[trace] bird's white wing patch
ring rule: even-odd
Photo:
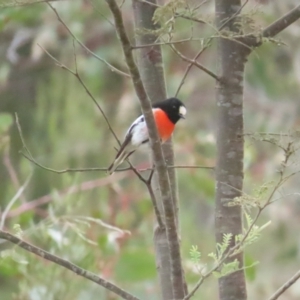
[[[135,148],[141,145],[144,141],[148,139],[148,132],[146,124],[143,115],[142,115],[136,119],[132,124],[128,130],[126,134],[126,136],[130,134],[131,136],[131,146],[133,146]]]
[[[131,125],[127,131],[125,135],[125,138],[128,134],[132,133],[133,128],[139,123],[142,122],[144,122],[144,118],[142,114],[141,116],[138,117]]]

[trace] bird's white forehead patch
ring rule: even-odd
[[[186,115],[187,111],[185,107],[184,106],[180,106],[179,111],[180,114],[184,116]]]

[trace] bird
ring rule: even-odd
[[[157,102],[152,105],[152,109],[159,136],[162,143],[163,143],[169,139],[174,131],[175,125],[180,119],[184,119],[187,112],[185,105],[178,99],[174,97],[161,101]],[[131,125],[127,131],[124,140],[119,149],[114,160],[107,170],[109,175],[113,174],[117,167],[125,160],[131,155],[142,145],[148,144],[149,140],[147,127],[144,116],[140,115]]]

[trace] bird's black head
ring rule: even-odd
[[[163,101],[157,102],[152,105],[153,108],[159,108],[165,111],[171,121],[175,124],[182,118],[184,119],[187,111],[185,106],[179,99],[175,98],[170,98]]]

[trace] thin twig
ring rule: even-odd
[[[187,300],[194,296],[195,292],[199,289],[203,282],[204,282],[205,278],[209,276],[209,274],[205,275],[202,275],[201,277],[195,286],[189,293],[189,294],[185,296],[183,300]]]
[[[23,137],[22,131],[18,118],[17,113],[16,116],[16,123],[20,138],[21,138],[22,145],[23,149],[27,152],[27,154],[21,151],[21,154],[28,160],[37,166],[48,171],[59,174],[75,172],[79,172],[96,171],[107,171],[107,168],[85,168],[69,169],[57,170],[44,166],[36,161],[31,154],[31,153],[27,146]]]
[[[64,26],[71,36],[75,39],[77,43],[89,53],[110,68],[111,71],[123,76],[130,77],[130,75],[118,69],[109,63],[104,59],[100,57],[97,55],[81,42],[73,33],[67,25],[61,18],[57,11],[49,2],[50,1],[45,1],[55,14],[56,15],[59,22]]]
[[[28,177],[25,182],[19,189],[15,195],[10,201],[1,215],[0,226],[0,230],[2,230],[4,226],[6,218],[11,208],[18,199],[21,196],[28,185],[32,176],[32,172]]]
[[[22,145],[23,149],[28,153],[21,152],[22,155],[28,160],[37,166],[45,170],[55,173],[59,174],[79,172],[92,172],[107,171],[107,167],[82,168],[69,168],[58,170],[47,167],[41,164],[34,159],[24,140],[21,127],[18,118],[17,113],[16,115],[16,123],[20,138],[21,138]],[[188,165],[179,165],[175,166],[167,166],[167,168],[186,169],[209,169],[214,170],[214,167],[195,165],[190,166]],[[141,176],[139,172],[153,171],[153,168],[146,168],[138,170],[132,166],[130,162],[128,161],[130,165],[130,167],[116,169],[115,172],[122,172],[130,170],[136,171],[137,176]],[[146,180],[142,177],[139,178],[146,184]]]
[[[45,166],[36,161],[34,158],[29,156],[22,152],[20,153],[28,160],[37,166],[43,169],[54,173],[61,174],[65,173],[84,172],[98,172],[100,171],[105,172],[109,169],[107,167],[103,167],[83,168],[68,168],[60,170],[53,169]],[[179,165],[177,166],[167,166],[167,168],[174,169],[209,169],[214,170],[214,167],[198,166]],[[135,169],[138,173],[143,172],[154,170],[152,168],[136,169],[131,166],[129,167],[116,169],[114,172],[122,172],[131,170]],[[27,151],[28,151],[28,149],[26,145],[22,147]]]
[[[32,5],[41,3],[52,2],[68,1],[66,0],[35,0],[33,1],[13,1],[10,3],[8,3],[0,4],[0,8],[16,7]]]
[[[148,179],[145,179],[140,173],[131,163],[128,158],[127,160],[128,164],[129,162],[130,168],[136,175],[146,186],[148,190],[153,206],[156,218],[158,225],[161,229],[164,229],[165,228],[161,214],[160,209],[159,211],[158,206],[156,198],[152,188],[151,182],[153,174],[155,170],[156,169],[152,168]]]
[[[89,0],[89,1],[92,6],[94,11],[95,11],[103,18],[114,28],[114,24],[110,21],[108,17],[106,17],[106,16],[101,10],[96,7],[96,5],[95,5],[93,0]]]
[[[196,59],[191,59],[185,56],[179,51],[178,51],[174,45],[170,44],[171,49],[183,60],[190,63],[190,64],[194,65],[205,72],[206,73],[213,78],[218,81],[222,80],[217,76],[217,75],[207,68],[198,62],[197,61]]]
[[[196,42],[201,42],[205,39],[201,38],[194,38],[190,37],[190,38],[183,39],[181,40],[171,41],[165,42],[167,41],[162,42],[158,42],[149,44],[135,45],[132,46],[132,49],[149,48],[147,47],[163,46],[173,44],[179,44],[193,41]]]
[[[22,155],[31,162],[39,167],[48,171],[53,172],[59,174],[74,172],[100,171],[107,171],[107,168],[91,168],[73,169],[69,169],[57,170],[43,166],[34,159],[29,150],[27,146],[23,137],[21,127],[18,119],[16,114],[16,120],[17,126],[22,143],[23,149],[29,154],[27,155],[22,152]],[[130,166],[129,168],[119,169],[115,170],[118,172],[130,170],[132,170],[136,175],[147,187],[153,204],[156,216],[159,226],[163,228],[164,226],[162,220],[162,218],[158,209],[157,202],[151,186],[151,182],[152,176],[154,170],[152,168],[151,171],[150,176],[148,180],[145,179],[135,167],[131,164],[129,160],[127,160]],[[48,201],[50,199],[47,199],[47,203]],[[45,200],[43,200],[44,204]]]
[[[248,136],[253,137],[251,136],[256,137],[261,135],[274,136],[279,136],[290,137],[294,137],[299,136],[299,132],[297,131],[296,130],[295,135],[293,133],[289,134],[291,133],[280,133],[264,132],[257,132],[253,133],[249,132],[250,133],[244,133],[239,136]]]
[[[59,174],[79,172],[92,172],[107,171],[107,167],[80,168],[68,168],[59,170],[50,168],[43,165],[36,161],[31,154],[31,153],[26,144],[22,133],[22,129],[19,122],[17,114],[16,115],[16,123],[18,131],[22,144],[23,149],[27,152],[27,154],[23,152],[20,153],[28,160],[37,166],[41,168],[50,172]],[[144,183],[146,183],[146,180],[138,173],[142,172],[151,171],[155,170],[152,168],[137,169],[127,160],[127,161],[130,165],[130,167],[116,169],[115,172],[122,172],[126,171],[133,170]],[[214,167],[197,165],[177,165],[173,166],[167,166],[167,168],[174,169],[172,168],[181,169],[209,169],[214,170]]]
[[[160,211],[158,207],[157,200],[155,196],[151,182],[151,179],[146,185],[152,202],[156,217],[158,225],[161,230],[163,230],[165,227]],[[152,173],[153,175],[153,172]]]
[[[77,185],[73,185],[64,189],[57,191],[56,194],[58,194],[60,198],[69,195],[94,189],[115,183],[116,180],[122,179],[127,175],[123,174],[119,174],[112,177],[106,177],[94,180],[84,182]],[[21,205],[17,208],[8,212],[7,218],[15,217],[21,214],[34,209],[40,206],[47,204],[55,199],[53,193],[51,193],[38,198],[27,202]]]
[[[11,180],[16,190],[18,190],[20,187],[21,186],[16,172],[11,162],[9,150],[9,147],[7,147],[4,151],[3,160],[3,164],[6,168],[10,177]],[[23,193],[20,197],[21,202],[23,203],[27,202],[26,199],[26,198]]]
[[[71,222],[81,221],[85,221],[99,225],[106,229],[120,233],[123,235],[131,235],[131,232],[128,230],[124,230],[118,227],[112,225],[105,222],[101,219],[99,218],[95,218],[87,216],[75,215],[63,215],[59,217],[59,219],[64,220],[68,220]]]
[[[72,70],[65,65],[63,64],[59,61],[44,48],[40,45],[38,43],[38,45],[54,62],[61,68],[66,70],[75,76],[78,80],[86,92],[92,100],[97,107],[98,109],[101,113],[110,131],[111,132],[118,143],[120,146],[120,142],[109,121],[104,111],[97,101],[93,95],[87,87],[80,76],[77,69],[77,65],[75,49],[74,50],[75,71]]]
[[[216,271],[220,268],[227,258],[231,257],[237,254],[237,251],[242,248],[247,238],[253,229],[263,210],[270,204],[273,197],[276,192],[282,185],[282,184],[286,182],[286,178],[290,178],[291,176],[284,177],[286,167],[289,159],[294,152],[292,150],[292,143],[288,143],[287,147],[284,149],[285,153],[285,157],[281,164],[282,168],[280,171],[280,176],[276,184],[266,200],[263,204],[258,207],[258,211],[251,224],[247,229],[247,230],[244,234],[242,239],[227,251],[219,262],[210,270],[206,274],[202,274],[198,282],[192,290],[183,300],[188,300],[193,296],[205,279],[212,275]],[[225,184],[234,189],[237,189],[227,184]],[[273,300],[272,298],[268,300]],[[276,299],[278,298],[273,298]]]
[[[189,63],[189,64],[186,68],[184,75],[179,85],[175,94],[176,97],[179,93],[181,89],[181,88],[185,82],[185,80],[189,73],[191,69],[194,65],[193,63]],[[196,61],[205,50],[207,48],[210,46],[211,38],[210,40],[206,42],[206,43],[201,49],[195,56],[193,60],[194,61]]]
[[[195,18],[195,17],[190,16],[183,14],[175,13],[174,17],[177,18],[181,18],[192,21],[203,24],[210,25],[210,24],[203,20]],[[139,2],[147,4],[150,6],[157,8],[161,8],[162,6],[155,3],[149,2],[151,1],[142,0],[138,0]],[[204,1],[203,1],[198,5],[194,8],[193,7],[192,12],[196,11],[198,9],[204,4],[208,1],[206,0]]]
[[[167,166],[167,168],[173,169],[171,168],[182,169],[209,169],[213,170],[216,168],[208,166],[192,165],[176,165],[174,166]]]
[[[275,300],[277,299],[288,289],[300,278],[300,269],[298,272],[285,283],[269,298],[267,299],[270,300]]]
[[[93,273],[74,264],[69,261],[52,254],[42,249],[24,241],[17,237],[7,232],[0,230],[0,238],[4,239],[26,250],[27,251],[32,253],[42,258],[52,262],[63,267],[84,278],[94,282],[119,296],[123,299],[128,300],[138,300],[140,299],[129,293],[110,282]]]
[[[194,64],[190,62],[186,69],[183,77],[177,89],[175,96],[177,96],[179,93],[185,81],[185,80],[193,66],[194,66]],[[222,30],[229,22],[237,16],[246,5],[247,4],[249,0],[246,0],[244,3],[233,16],[225,21],[217,30],[218,32]],[[199,51],[192,60],[192,61],[196,61],[205,50],[210,46],[213,39],[214,38],[209,38],[205,44]]]
[[[155,3],[149,2],[151,1],[143,0],[138,0],[139,2],[147,4],[156,8],[160,8],[161,6]]]

